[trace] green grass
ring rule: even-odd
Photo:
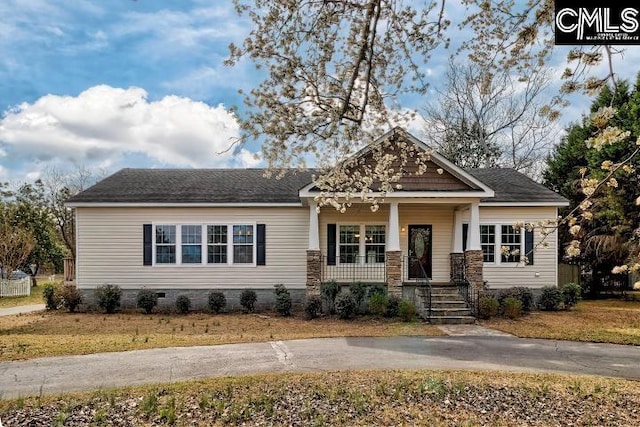
[[[13,297],[0,297],[0,308],[8,308],[25,305],[41,304],[44,303],[42,295],[42,286],[31,287],[31,293],[29,296]],[[41,280],[40,285],[44,284],[45,282]]]

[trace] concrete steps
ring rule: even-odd
[[[462,296],[458,291],[457,287],[447,284],[434,284],[431,288],[432,292],[431,297],[431,315],[429,319],[428,306],[428,291],[424,288],[416,288],[416,294],[417,306],[418,312],[423,319],[427,319],[433,324],[471,324],[475,323],[475,318]]]

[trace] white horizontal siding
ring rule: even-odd
[[[549,247],[545,248],[541,246],[537,247],[534,252],[534,264],[525,266],[484,264],[483,275],[490,288],[503,288],[515,286],[525,286],[533,288],[539,288],[545,286],[555,286],[557,282],[557,234],[555,232],[546,237],[545,241],[549,243]],[[556,218],[557,212],[556,207],[480,207],[480,224],[497,224],[512,225],[517,222],[528,223],[535,223]],[[534,232],[534,246],[542,242],[543,237],[539,229]],[[463,219],[468,222],[468,210]],[[500,245],[500,241],[495,244]]]
[[[271,288],[279,282],[291,288],[304,288],[306,281],[306,251],[308,244],[308,208],[87,208],[77,208],[77,283],[80,288],[93,288],[106,283],[116,284],[125,289],[134,289],[142,287],[157,289],[204,289],[248,287],[259,289]],[[143,224],[159,223],[174,224],[240,223],[241,222],[266,224],[266,266],[218,265],[177,265],[143,266]]]

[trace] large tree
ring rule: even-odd
[[[22,265],[27,259],[34,248],[36,243],[32,233],[28,229],[15,225],[15,218],[17,214],[17,210],[15,204],[6,203],[0,200],[0,279],[6,280],[10,278],[12,272]]]
[[[511,167],[536,179],[541,171],[541,165],[551,146],[556,126],[540,113],[546,105],[542,98],[549,93],[549,80],[548,73],[542,64],[532,67],[527,79],[520,79],[509,69],[498,71],[472,63],[450,60],[446,76],[446,84],[435,91],[435,100],[429,103],[424,110],[425,125],[424,136],[441,153],[462,167]]]

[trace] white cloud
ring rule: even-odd
[[[220,105],[215,107],[178,96],[167,96],[157,101],[149,101],[145,90],[135,87],[124,89],[102,85],[90,88],[75,97],[68,96],[46,95],[32,104],[25,103],[7,112],[0,122],[0,150],[5,152],[5,159],[12,163],[39,165],[39,169],[43,166],[70,162],[77,165],[92,165],[101,167],[114,165],[141,166],[130,162],[147,162],[143,166],[216,167],[251,166],[257,163],[250,152],[243,148],[235,157],[233,150],[227,150],[239,135],[239,125],[234,114]]]

